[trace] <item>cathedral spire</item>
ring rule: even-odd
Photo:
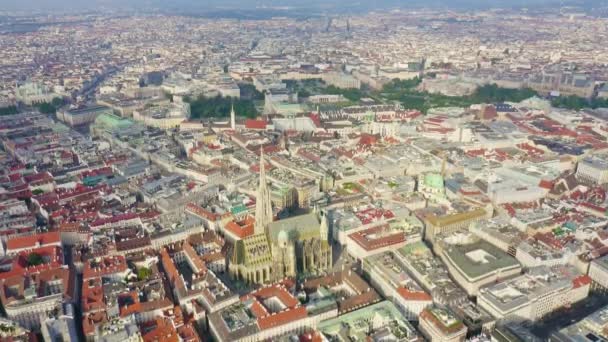
[[[255,222],[255,234],[265,233],[267,227],[273,220],[272,206],[270,192],[267,184],[265,172],[265,165],[263,148],[260,149],[260,167],[259,184],[256,201]]]
[[[321,241],[328,241],[329,237],[328,220],[328,219],[325,212],[322,212],[321,215],[320,220],[321,218],[320,229],[319,227]]]
[[[234,106],[233,102],[231,106],[230,119],[230,126],[232,130],[235,130],[236,128],[236,122],[235,115]]]

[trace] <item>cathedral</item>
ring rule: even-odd
[[[229,272],[233,278],[252,284],[272,283],[285,277],[295,277],[297,273],[304,274],[318,274],[331,269],[332,263],[332,251],[329,239],[327,220],[324,215],[315,210],[309,213],[277,221],[273,220],[271,197],[266,179],[263,150],[260,161],[260,176],[256,200],[254,234],[236,242],[230,259]]]

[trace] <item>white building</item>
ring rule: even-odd
[[[45,319],[49,313],[62,305],[69,298],[64,298],[64,293],[69,285],[69,270],[62,268],[53,270],[45,271],[35,274],[31,277],[27,276],[20,280],[21,276],[16,276],[2,281],[2,287],[6,289],[1,291],[0,295],[7,318],[15,321],[28,330],[37,329],[41,326],[41,321]]]
[[[521,270],[520,264],[510,255],[487,242],[483,241],[479,241],[474,243],[453,245],[446,245],[439,254],[454,279],[459,285],[465,289],[470,296],[476,296],[481,287],[520,274]],[[444,244],[443,241],[438,241],[438,245]]]
[[[545,197],[548,192],[548,190],[537,186],[525,184],[518,179],[497,177],[492,177],[488,183],[488,187],[487,194],[494,204],[497,205],[507,203],[535,202]]]
[[[549,267],[568,264],[570,260],[576,256],[571,252],[568,249],[558,250],[540,241],[527,240],[520,243],[516,250],[516,259],[521,262],[524,267],[531,268],[541,266],[545,266]]]
[[[309,102],[314,104],[333,103],[335,103],[344,102],[348,100],[342,95],[340,93],[339,95],[327,94],[323,94],[319,95],[314,95],[307,98]]]
[[[345,74],[336,72],[331,72],[329,73],[323,74],[322,78],[327,84],[332,85],[338,88],[350,88],[359,89],[361,85],[361,81],[349,74]]]
[[[258,75],[252,78],[254,87],[260,92],[262,93],[271,89],[286,89],[287,83],[282,82],[280,78],[273,76]]]
[[[599,184],[603,184],[608,183],[608,163],[604,157],[600,156],[589,156],[579,161],[576,173],[576,177],[581,180],[595,183]]]
[[[552,268],[542,266],[531,269],[527,273],[515,278],[481,289],[477,298],[479,306],[487,311],[497,319],[537,321],[553,311],[584,299],[588,296],[591,280],[588,276],[580,274],[571,266],[560,266]]]
[[[74,318],[74,309],[72,304],[63,304],[63,314],[56,317],[48,318],[42,322],[41,331],[45,341],[74,341],[78,340],[78,332],[77,334]]]
[[[57,97],[61,97],[61,95],[53,92],[50,88],[42,84],[28,82],[23,85],[19,86],[16,90],[16,97],[17,101],[22,102],[27,105],[33,105],[43,103],[50,103],[53,99]]]
[[[381,294],[392,301],[408,321],[417,321],[420,314],[423,310],[433,304],[432,297],[426,292],[422,288],[416,281],[407,274],[405,264],[391,252],[384,252],[384,253],[368,257],[363,260],[362,266],[364,271],[368,276],[372,285]]]
[[[595,286],[601,287],[608,290],[608,255],[599,258],[594,260],[590,263],[588,275],[592,279]]]
[[[96,105],[83,108],[61,110],[57,112],[57,119],[71,126],[76,126],[88,124],[94,122],[97,117],[102,114],[106,114],[110,115],[113,114],[113,110],[110,107]]]
[[[190,115],[190,105],[185,102],[177,101],[166,105],[159,105],[144,109],[140,109],[133,111],[133,120],[142,122],[147,126],[156,127],[162,129],[170,129],[179,127],[181,123],[187,120]]]

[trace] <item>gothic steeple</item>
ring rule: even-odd
[[[321,241],[328,241],[329,237],[328,220],[324,211],[321,214],[321,218],[320,229],[319,227]]]
[[[265,166],[263,148],[261,148],[260,157],[260,167],[259,184],[256,201],[255,224],[254,230],[256,235],[257,234],[265,233],[268,225],[273,221],[273,217],[271,199],[270,191],[267,184],[265,172]]]

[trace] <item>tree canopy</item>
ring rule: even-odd
[[[579,96],[572,95],[570,96],[562,96],[552,99],[551,104],[555,107],[564,108],[574,110],[579,110],[585,108],[608,108],[608,99],[594,98],[590,100]]]
[[[191,107],[191,118],[198,119],[216,117],[227,117],[230,115],[231,107],[233,104],[236,115],[251,118],[255,118],[258,113],[252,100],[236,99],[225,97],[218,96],[210,98],[204,97],[200,97],[196,99],[184,98],[185,101],[190,103]]]
[[[27,258],[27,262],[28,266],[36,266],[42,264],[44,261],[41,255],[37,253],[33,252],[34,253],[30,253]]]
[[[59,97],[54,97],[51,102],[44,102],[36,105],[35,107],[43,114],[55,114],[58,108],[62,106],[64,104],[64,100],[63,99]]]
[[[264,94],[256,89],[254,85],[247,83],[239,83],[238,85],[240,89],[241,97],[241,99],[246,100],[264,100]]]
[[[17,107],[15,106],[9,106],[7,107],[0,107],[0,116],[17,114],[19,111]]]
[[[137,269],[137,276],[139,281],[146,280],[152,273],[152,272],[149,268],[143,267],[141,267]]]
[[[519,102],[537,95],[535,91],[529,88],[513,89],[500,88],[495,84],[484,85],[477,88],[473,94],[465,96],[449,96],[441,94],[432,94],[425,91],[416,90],[416,86],[421,83],[419,79],[415,78],[411,80],[394,80],[385,85],[380,95],[388,100],[401,102],[405,108],[418,110],[425,112],[432,108],[443,107],[467,107],[473,104],[483,103],[514,102]]]
[[[342,95],[347,99],[351,101],[358,101],[362,98],[366,96],[364,94],[360,89],[352,88],[344,89],[336,87],[332,85],[327,86],[324,91],[327,94],[338,95]]]

